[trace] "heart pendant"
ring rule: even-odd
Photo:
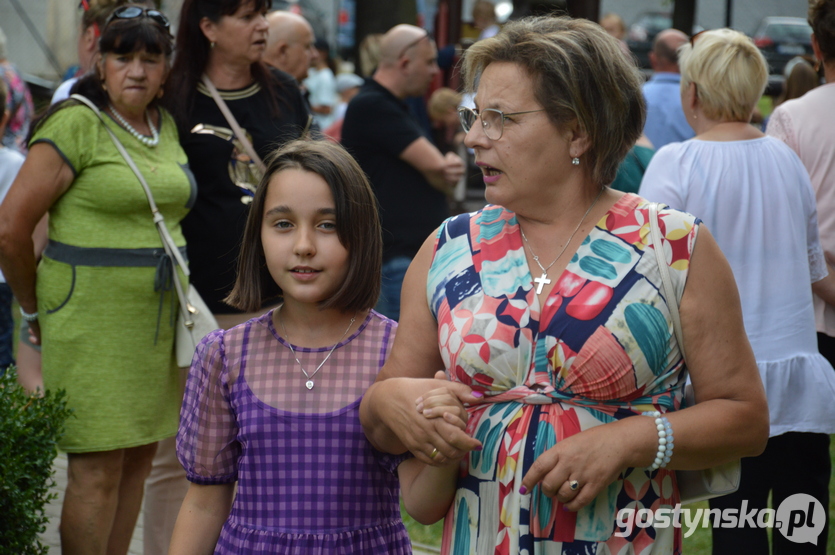
[[[313,380],[308,380],[305,385],[306,385],[307,389],[311,390],[314,386],[314,384]]]

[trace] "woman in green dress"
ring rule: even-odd
[[[172,41],[166,16],[156,10],[130,5],[116,9],[101,32],[100,57],[93,72],[80,80],[72,90],[97,104],[104,122],[88,107],[71,98],[51,108],[35,126],[27,159],[0,210],[0,263],[36,342],[43,340],[43,374],[46,389],[66,389],[68,402],[73,412],[59,446],[68,453],[68,482],[61,519],[62,553],[126,553],[142,500],[143,487],[159,440],[175,434],[182,395],[178,368],[173,355],[176,300],[172,287],[172,265],[165,255],[143,188],[110,139],[106,127],[112,131],[128,151],[145,178],[173,239],[183,252],[185,243],[179,224],[193,202],[195,189],[172,117],[157,105],[169,70]],[[36,269],[31,237],[34,227],[46,212],[49,216],[49,243]]]

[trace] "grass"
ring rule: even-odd
[[[426,527],[416,522],[407,515],[401,504],[401,511],[405,525],[413,541],[425,545],[439,547],[440,545],[443,527],[443,521]],[[712,538],[710,528],[698,527],[692,535],[683,539],[683,553],[687,555],[710,555],[712,548]],[[829,504],[830,524],[830,530],[826,552],[835,554],[835,468],[833,468],[833,474],[830,481],[830,500]],[[703,502],[687,506],[691,509],[708,509],[708,502]],[[830,449],[830,458],[835,460],[835,435],[832,435]]]

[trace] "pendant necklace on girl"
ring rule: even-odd
[[[300,368],[307,379],[305,385],[308,390],[312,390],[315,384],[313,378],[329,359],[335,350],[341,343],[356,320],[356,313],[351,319],[348,326],[342,336],[334,345],[323,360],[312,374],[308,374],[302,364],[299,360],[290,339],[283,321],[283,317],[281,307],[278,310],[279,321],[287,344]]]
[[[542,275],[533,280],[537,285],[536,293],[541,294],[543,289],[546,284],[550,284],[552,280],[548,278],[547,273],[550,269],[560,258],[565,251],[575,235],[592,209],[596,204],[605,188],[601,188],[598,194],[581,219],[569,237],[562,249],[553,261],[546,267],[543,266],[539,258],[534,252],[520,225],[519,228],[520,232],[529,251],[533,259],[542,271]]]

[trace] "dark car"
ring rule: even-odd
[[[646,69],[650,68],[648,54],[652,47],[653,40],[658,33],[672,26],[672,14],[667,12],[643,12],[638,18],[629,28],[626,39],[626,42],[632,53],[636,58],[639,67]]]
[[[806,20],[796,17],[766,17],[762,21],[753,36],[754,43],[759,47],[769,65],[771,74],[782,74],[787,62],[797,56],[813,56],[811,40],[812,29]]]

